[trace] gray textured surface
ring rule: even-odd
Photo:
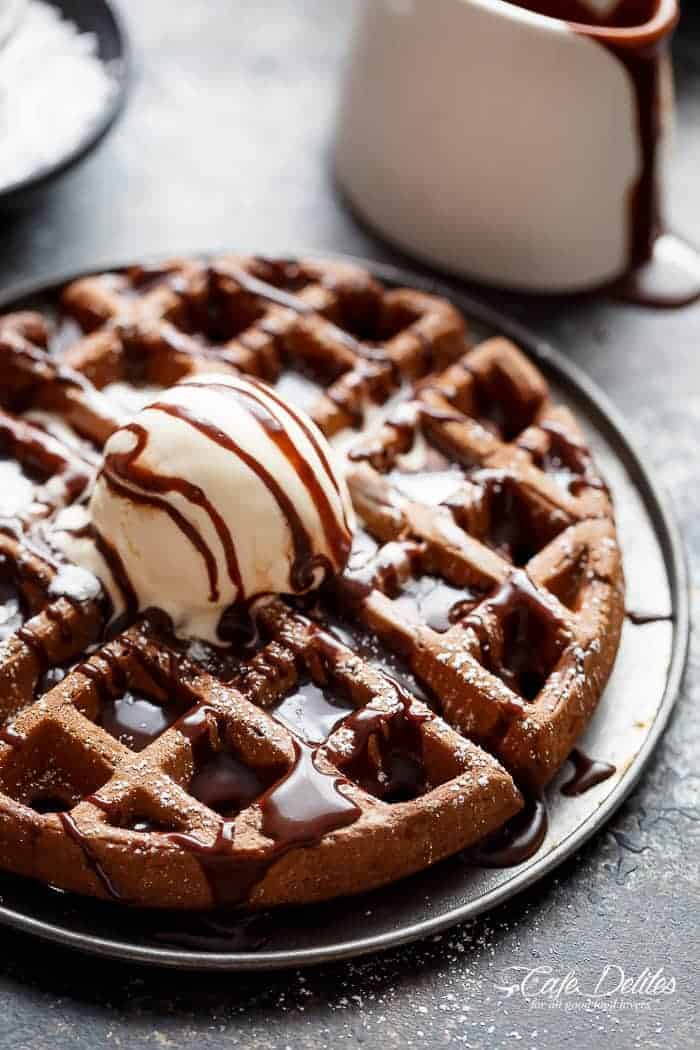
[[[696,643],[676,716],[641,785],[610,826],[572,861],[529,893],[487,918],[430,942],[374,959],[293,975],[188,979],[86,960],[3,931],[0,964],[0,1047],[197,1046],[414,1046],[577,1047],[598,1045],[682,1048],[697,1045],[698,891],[698,748],[700,741],[700,652]],[[117,258],[224,245],[266,251],[311,247],[342,250],[382,259],[393,257],[354,223],[335,197],[327,164],[337,70],[346,42],[351,7],[323,1],[131,0],[122,4],[136,44],[137,77],[128,112],[102,151],[52,191],[1,222],[0,285]],[[491,295],[565,350],[604,387],[627,416],[675,502],[690,552],[692,575],[697,585],[700,548],[697,449],[700,424],[700,307],[660,314],[598,302],[557,302]],[[679,128],[671,182],[673,224],[700,243],[700,208],[696,194],[700,167],[700,24],[686,24],[677,42]],[[622,967],[629,976],[661,967],[676,980],[675,993],[651,998],[630,994],[608,1011],[572,994],[533,1010],[518,992],[509,997],[497,988],[506,967],[550,966],[558,978],[574,970],[583,989],[594,985],[606,964]]]

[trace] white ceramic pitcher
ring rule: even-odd
[[[672,89],[665,43],[678,17],[678,0],[650,0],[648,21],[639,26],[605,31],[537,13],[503,0],[365,0],[353,43],[338,116],[336,160],[338,179],[358,213],[390,240],[421,259],[464,276],[523,289],[556,292],[582,290],[616,279],[633,265],[631,243],[638,218],[632,205],[646,163],[657,180],[670,125]],[[659,48],[650,119],[657,132],[653,158],[645,157],[640,125],[640,106],[646,105],[625,63],[626,47]]]

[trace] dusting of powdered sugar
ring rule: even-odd
[[[55,8],[38,0],[31,0],[17,28],[0,52],[0,189],[36,174],[64,157],[80,144],[89,130],[94,127],[116,90],[116,83],[98,57],[94,34],[80,32],[74,24],[61,18]]]

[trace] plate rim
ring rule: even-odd
[[[101,143],[124,109],[129,92],[133,68],[133,54],[130,40],[123,15],[110,0],[90,0],[94,6],[101,6],[106,17],[112,24],[121,54],[110,62],[119,64],[114,71],[109,64],[100,59],[103,66],[109,68],[116,87],[115,93],[96,123],[69,152],[48,165],[38,169],[33,173],[0,188],[0,206],[4,209],[63,175],[83,160]],[[51,5],[60,10],[62,18],[67,18],[61,0],[47,0]]]
[[[295,969],[357,957],[394,948],[435,934],[486,912],[510,899],[556,868],[584,844],[610,819],[636,786],[665,729],[678,696],[687,659],[690,631],[690,582],[683,543],[668,498],[653,473],[646,466],[626,421],[602,389],[577,365],[529,327],[494,306],[437,278],[402,267],[336,251],[296,251],[279,253],[286,258],[310,257],[356,263],[390,285],[408,285],[429,293],[443,295],[456,305],[468,318],[495,328],[517,344],[552,376],[561,378],[581,396],[592,417],[614,441],[617,452],[643,502],[661,549],[670,590],[672,643],[662,700],[640,748],[604,802],[533,867],[516,874],[474,900],[390,932],[348,940],[329,946],[286,951],[234,952],[208,952],[144,946],[71,930],[0,904],[0,923],[50,942],[98,956],[171,969],[209,971],[254,971]],[[29,298],[55,293],[60,287],[77,278],[134,265],[132,260],[81,267],[20,282],[0,291],[0,311]],[[173,253],[159,253],[140,258],[139,263],[159,263],[173,257]],[[190,258],[211,257],[219,252],[190,251],[177,254]]]

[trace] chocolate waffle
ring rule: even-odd
[[[610,499],[574,417],[551,401],[545,379],[515,346],[501,337],[473,346],[462,315],[445,300],[410,289],[389,290],[354,264],[231,257],[185,260],[80,279],[65,288],[54,320],[29,311],[0,317],[0,476],[0,581],[3,591],[0,661],[0,865],[62,889],[152,907],[266,906],[322,900],[383,885],[489,838],[553,777],[592,714],[615,659],[623,614],[623,580]],[[107,635],[108,600],[95,579],[61,559],[47,541],[47,528],[62,509],[87,497],[106,438],[158,391],[194,373],[218,371],[255,375],[307,411],[342,454],[359,524],[348,568],[310,599],[269,599],[256,608],[255,629],[223,649],[176,640],[162,614],[130,610]]]

